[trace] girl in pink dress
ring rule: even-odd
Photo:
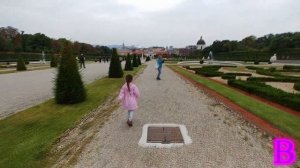
[[[132,75],[127,75],[125,79],[126,79],[126,82],[122,87],[119,94],[118,98],[122,103],[123,108],[127,111],[128,111],[128,118],[127,123],[131,128],[132,124],[133,115],[134,111],[138,108],[137,101],[137,100],[140,96],[139,90],[136,85],[132,83],[133,77]]]

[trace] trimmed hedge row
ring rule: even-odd
[[[300,72],[300,69],[290,69],[286,70],[288,69],[285,69],[281,70],[276,70],[279,72]]]
[[[269,62],[272,55],[274,55],[274,52],[268,51],[235,51],[231,52],[223,52],[215,53],[214,55],[214,59],[217,60],[223,60],[228,61],[226,60],[239,61],[254,61],[258,63],[261,62]],[[276,51],[277,57],[280,60],[299,60],[300,58],[300,48],[288,48],[290,49],[285,49],[280,51]]]
[[[300,70],[300,66],[286,65],[284,65],[283,68],[283,70]]]
[[[294,94],[285,92],[281,90],[265,84],[260,82],[247,81],[235,80],[228,80],[228,85],[232,86],[245,91],[259,96],[265,98],[269,100],[283,105],[300,112],[300,105],[299,107],[300,101],[300,94]]]
[[[232,52],[223,52],[217,53],[214,55],[214,59],[217,60],[221,60],[243,61],[250,61],[263,62],[267,62],[271,59],[269,58],[275,53],[272,53],[268,51],[236,51]]]
[[[252,76],[252,74],[248,73],[226,73],[222,75],[221,78],[224,79],[236,79],[236,76]]]
[[[300,82],[300,78],[294,77],[289,77],[282,76],[278,77],[273,77],[275,78],[269,77],[250,77],[246,80],[249,81],[264,82]]]
[[[232,74],[226,73],[222,75],[221,78],[224,79],[229,79],[227,80],[232,79],[236,79],[236,75],[234,74]]]
[[[191,70],[190,66],[183,66],[183,68],[190,70]]]
[[[17,61],[19,56],[22,56],[25,62],[26,61],[38,61],[42,59],[42,54],[40,53],[27,53],[21,52],[23,53],[4,52],[0,52],[0,62],[15,62]],[[46,61],[52,60],[51,59],[52,54],[45,53],[45,57]]]
[[[262,69],[262,68],[254,66],[246,66],[247,69],[254,70]]]
[[[273,68],[265,69],[257,69],[256,72],[258,74],[270,76],[282,76],[282,75],[276,72],[276,68],[272,67]]]
[[[198,74],[202,75],[206,77],[211,77],[222,76],[223,74],[223,72],[219,72],[218,70],[223,66],[207,66],[197,69],[192,69],[195,70],[196,74]]]
[[[294,89],[298,91],[300,91],[300,82],[294,84]]]
[[[38,61],[42,60],[42,54],[40,53],[29,53],[23,52],[19,53],[9,52],[0,52],[0,62],[15,62],[17,61],[19,56],[22,56],[25,62],[26,61]],[[86,60],[94,60],[99,59],[99,55],[85,55]],[[45,60],[47,61],[51,61],[53,54],[49,53],[45,53]],[[111,56],[106,56],[109,57]]]
[[[225,73],[229,75],[243,76],[252,76],[252,74],[248,73]]]
[[[199,74],[206,77],[212,77],[221,76],[225,73],[221,72],[218,71],[218,70],[223,67],[235,67],[237,66],[219,65],[213,65],[211,66],[205,66],[201,68],[192,68],[189,66],[182,66],[185,68],[189,70],[191,70],[195,71],[196,74]],[[232,77],[232,74],[235,74],[233,73],[229,73],[227,74],[231,74]],[[239,73],[237,74],[241,74],[243,73]],[[244,73],[243,75],[245,75]]]

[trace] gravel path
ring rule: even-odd
[[[294,89],[294,83],[284,82],[265,82],[266,84],[272,86],[272,87],[280,89],[286,92],[293,93],[300,93],[300,92]]]
[[[6,117],[15,113],[21,110],[38,104],[53,97],[53,84],[56,73],[56,69],[52,69],[23,72],[8,74],[0,74],[0,94],[1,92],[0,101],[0,119]],[[81,72],[83,80],[86,84],[91,82],[108,74],[109,63],[92,63],[90,64],[86,64],[86,69],[82,69]]]
[[[172,168],[181,167],[234,167],[238,168],[255,167],[272,167],[272,155],[269,148],[265,147],[266,139],[262,138],[263,134],[249,126],[233,112],[177,76],[169,68],[163,68],[162,81],[155,81],[155,73],[154,64],[153,60],[135,82],[139,88],[142,96],[139,103],[139,107],[134,116],[134,125],[130,129],[126,124],[126,112],[120,108],[116,110],[100,131],[96,133],[95,138],[88,144],[79,157],[77,162],[74,167],[99,167],[103,168],[122,167],[134,167],[138,168],[145,167],[168,167]],[[142,134],[142,125],[151,123],[169,123],[182,124],[186,125],[189,135],[192,139],[192,144],[183,147],[167,149],[147,148],[142,148],[137,144]]]

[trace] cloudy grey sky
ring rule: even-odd
[[[166,46],[172,45],[176,47],[183,47],[187,45],[195,44],[200,37],[202,35],[207,44],[211,44],[215,40],[222,40],[226,39],[235,40],[240,40],[245,37],[251,35],[260,36],[271,33],[279,33],[300,31],[300,0],[0,0],[0,27],[12,26],[25,31],[25,33],[36,33],[41,32],[53,38],[65,37],[70,40],[102,45],[121,44],[124,39],[126,45],[153,46],[153,45]]]

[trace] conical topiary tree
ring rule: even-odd
[[[113,48],[112,55],[110,63],[109,72],[109,78],[122,78],[123,76],[123,71],[121,65],[121,63],[119,57],[115,48]]]
[[[19,71],[23,71],[27,70],[24,60],[21,54],[18,58],[16,70]]]
[[[137,57],[134,53],[133,60],[133,67],[138,67],[139,65],[137,59]]]
[[[140,56],[136,57],[138,58],[138,65],[142,65],[141,61],[141,57]]]
[[[55,83],[55,90],[54,88],[55,95],[55,99],[56,103],[61,104],[72,104],[82,102],[87,99],[86,98],[86,93],[81,77],[80,73],[78,71],[78,67],[75,56],[73,56],[72,48],[70,43],[66,42],[64,45],[61,57],[59,64],[58,71]]]
[[[132,71],[133,69],[132,63],[131,60],[131,56],[128,54],[126,58],[126,62],[124,70],[127,71]]]
[[[146,58],[146,62],[150,61],[150,57],[148,55]]]
[[[55,57],[54,53],[51,57],[50,67],[57,67],[58,63],[58,59],[56,55]]]

